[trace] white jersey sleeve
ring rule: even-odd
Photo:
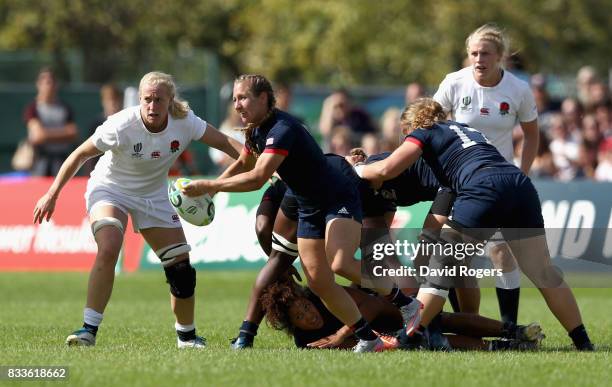
[[[113,117],[109,117],[105,122],[96,129],[94,133],[91,137],[91,139],[96,148],[103,152],[113,149],[119,146],[119,137],[116,124],[114,121]]]
[[[529,87],[527,87],[522,89],[523,93],[517,114],[518,122],[530,122],[536,120],[538,116],[537,109],[534,96]]]
[[[191,109],[189,112],[187,118],[189,120],[192,132],[191,137],[192,141],[196,141],[200,139],[204,134],[208,125],[206,121],[197,116]]]
[[[451,81],[447,75],[443,81],[442,81],[433,97],[433,99],[439,103],[443,108],[446,113],[454,111],[453,105],[454,97],[453,89],[453,85]]]

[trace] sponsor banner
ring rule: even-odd
[[[40,224],[33,224],[33,210],[37,201],[48,189],[52,182],[52,178],[14,177],[0,180],[0,214],[0,271],[88,271],[95,258],[97,247],[91,232],[86,212],[84,195],[87,179],[82,177],[73,178],[64,188],[56,205],[55,211],[50,221]],[[142,250],[142,238],[132,232],[131,225],[128,225],[124,246],[126,254],[124,265],[132,270],[138,267],[138,258]],[[136,258],[129,260],[128,256]]]
[[[257,209],[264,191],[269,185],[265,185],[261,190],[245,193],[219,193],[214,197],[215,207],[215,220],[210,224],[203,227],[194,226],[181,220],[188,241],[192,248],[190,255],[192,264],[199,269],[225,269],[232,268],[247,269],[260,268],[265,262],[267,258],[259,245],[255,231],[255,222]],[[398,211],[393,226],[399,228],[408,227],[420,227],[426,214],[429,209],[430,203],[421,203],[410,208],[403,208]],[[159,260],[151,248],[145,244],[140,267],[146,269],[159,268]]]
[[[0,179],[0,193],[4,199],[0,205],[0,270],[87,271],[92,265],[96,252],[96,246],[90,231],[85,209],[84,193],[87,179],[78,177],[72,179],[62,191],[51,222],[38,225],[32,224],[32,212],[36,202],[47,190],[52,180],[45,178],[16,177]],[[535,182],[542,201],[542,209],[547,229],[556,231],[547,233],[547,239],[552,256],[577,263],[572,266],[580,270],[583,261],[612,264],[612,212],[611,208],[612,184],[587,182],[560,183],[554,182]],[[192,248],[191,260],[198,269],[260,268],[266,259],[254,231],[256,212],[266,184],[260,191],[245,193],[219,193],[214,199],[216,207],[216,218],[209,226],[198,227],[183,222],[186,236]],[[127,271],[142,269],[159,269],[159,260],[138,234],[128,225],[124,244],[122,266]],[[415,238],[429,209],[430,203],[422,203],[408,208],[399,208],[393,223],[397,238],[411,240]]]
[[[535,182],[542,204],[542,211],[547,231],[547,241],[551,256],[566,259],[596,262],[607,265],[612,265],[612,195],[612,183],[599,183],[587,181],[570,183],[540,182]]]
[[[243,268],[259,268],[266,260],[265,254],[259,245],[254,229],[257,208],[267,184],[261,190],[247,193],[219,193],[214,197],[215,209],[215,217],[212,223],[206,226],[194,226],[181,219],[187,240],[191,247],[190,259],[194,267],[212,269]],[[140,269],[157,269],[160,265],[158,257],[146,243],[140,258]]]

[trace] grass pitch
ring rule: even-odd
[[[612,341],[612,289],[577,289],[576,294],[591,337],[600,350],[595,353],[580,353],[570,350],[570,340],[551,314],[536,289],[522,289],[520,322],[540,321],[547,336],[540,352],[463,352],[445,353],[423,352],[393,352],[359,355],[344,351],[296,350],[286,335],[262,326],[253,350],[236,352],[229,349],[229,339],[235,335],[242,320],[255,272],[198,272],[196,320],[198,331],[208,339],[209,347],[201,351],[177,351],[167,287],[162,272],[119,275],[94,348],[69,348],[64,345],[66,335],[80,326],[87,282],[87,273],[0,273],[0,366],[69,366],[68,381],[46,381],[48,385],[142,386],[231,385],[265,386],[278,385],[356,386],[489,385],[503,386],[546,385],[609,385],[612,375],[610,348]],[[492,289],[483,289],[482,315],[498,318],[497,305]],[[1,379],[0,384],[14,384]],[[40,382],[23,382],[37,386]]]

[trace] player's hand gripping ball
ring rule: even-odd
[[[208,193],[201,196],[193,197],[188,197],[181,192],[181,188],[189,183],[192,180],[185,178],[180,178],[170,184],[168,188],[168,194],[170,202],[174,206],[176,211],[179,216],[189,223],[198,226],[205,226],[209,224],[214,220],[215,210],[214,202]]]

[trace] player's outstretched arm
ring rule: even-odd
[[[370,164],[358,166],[355,169],[361,178],[371,181],[374,186],[384,181],[397,177],[402,172],[415,162],[421,156],[422,152],[420,147],[411,142],[404,142],[401,146],[394,151],[390,156],[385,159]]]
[[[256,190],[262,187],[284,160],[286,156],[280,154],[264,153],[257,159],[255,166],[252,170],[226,178],[218,178],[214,180],[193,180],[182,188],[182,192],[189,196],[199,196],[207,193],[210,194],[218,192],[247,192]]]
[[[88,139],[69,155],[62,165],[56,177],[48,191],[39,199],[34,209],[33,216],[34,216],[33,223],[42,223],[43,220],[49,220],[54,212],[55,204],[61,190],[64,186],[76,173],[80,168],[88,159],[96,156],[102,153],[99,149],[95,147],[92,141]]]
[[[226,135],[213,126],[208,124],[203,136],[198,140],[201,142],[225,153],[229,156],[236,160],[239,156],[243,147],[241,143],[234,139]]]

